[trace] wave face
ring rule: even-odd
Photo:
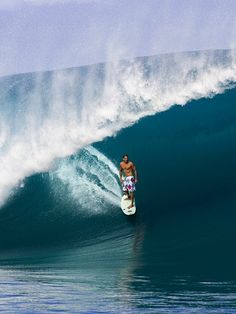
[[[194,257],[196,261],[203,254],[213,253],[215,246],[228,251],[232,261],[236,260],[231,249],[234,236],[235,205],[236,149],[234,144],[236,135],[236,88],[211,98],[192,101],[185,107],[175,106],[158,115],[147,117],[129,128],[124,129],[116,136],[86,147],[75,154],[65,158],[55,160],[52,168],[47,172],[36,174],[24,179],[19,187],[0,211],[0,249],[21,248],[27,247],[88,246],[110,240],[115,241],[114,247],[121,247],[121,256],[125,250],[121,243],[130,237],[135,237],[132,251],[137,251],[136,245],[150,261],[156,258],[158,263],[165,264],[161,259],[165,257],[170,265],[169,258],[174,255],[175,260]],[[124,153],[128,153],[137,166],[139,177],[136,196],[138,211],[134,220],[126,220],[119,207],[121,190],[118,179],[118,168],[121,157]],[[192,252],[180,254],[183,249]],[[224,235],[219,237],[219,230]],[[177,247],[181,242],[181,250]],[[105,244],[104,252],[108,249]]]
[[[236,105],[236,88],[211,98],[195,100],[183,107],[175,106],[160,114],[145,118],[132,126],[121,131],[117,135],[84,148],[75,154],[55,161],[52,168],[47,172],[35,174],[25,179],[15,193],[0,210],[0,271],[2,282],[2,311],[25,313],[38,311],[46,313],[53,311],[77,313],[108,313],[141,313],[235,313],[236,271],[235,235],[236,205],[235,189],[236,167]],[[135,217],[125,218],[119,207],[121,191],[116,177],[120,158],[124,153],[128,153],[137,166],[139,181],[136,194],[137,212]]]
[[[218,50],[212,51],[172,54],[154,57],[139,58],[132,60],[50,72],[24,74],[0,78],[0,160],[2,167],[0,175],[0,203],[1,207],[12,196],[25,178],[37,173],[46,172],[53,167],[56,160],[73,154],[80,149],[93,143],[115,134],[120,130],[133,124],[143,117],[167,110],[174,104],[185,105],[188,101],[205,97],[210,97],[232,86],[236,79],[235,51]]]
[[[18,75],[1,79],[0,152],[1,163],[0,180],[0,250],[1,300],[0,309],[4,312],[47,312],[52,311],[88,313],[102,312],[119,313],[235,313],[236,271],[235,235],[236,205],[235,189],[236,183],[236,109],[235,66],[233,53],[228,51],[190,53],[138,59],[107,65],[103,65],[46,73]],[[121,192],[118,176],[119,160],[124,153],[128,153],[131,160],[135,162],[139,178],[136,194],[137,214],[133,217],[125,217],[119,207]]]
[[[0,249],[7,249],[21,247],[53,246],[57,244],[62,244],[71,245],[74,241],[81,246],[88,242],[91,244],[94,237],[97,242],[99,238],[109,236],[109,230],[115,230],[122,226],[122,221],[118,215],[118,211],[121,195],[121,190],[118,180],[118,168],[106,156],[93,147],[88,146],[75,155],[63,159],[57,160],[54,164],[54,168],[47,173],[37,174],[26,179],[24,181],[6,205],[2,207],[0,220],[2,241],[0,241]],[[106,228],[101,229],[104,223]]]

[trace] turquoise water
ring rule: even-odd
[[[60,153],[45,171],[36,171],[45,161],[45,152],[67,151],[67,142],[49,151],[59,138],[57,125],[45,115],[35,110],[42,123],[50,122],[53,127],[54,142],[47,146],[34,116],[33,122],[26,114],[32,109],[28,104],[22,112],[18,107],[17,117],[24,120],[25,126],[31,127],[31,152],[35,149],[44,159],[24,157],[17,165],[19,169],[34,169],[23,174],[2,205],[0,213],[0,311],[7,313],[45,313],[58,312],[81,313],[235,313],[236,303],[235,241],[236,199],[235,193],[236,179],[236,148],[235,144],[236,130],[236,88],[231,88],[209,98],[197,97],[182,106],[172,106],[142,119],[121,128],[114,137],[102,138],[64,158]],[[139,178],[136,195],[137,213],[133,218],[124,216],[119,207],[121,192],[118,177],[118,168],[121,156],[127,152],[131,160],[135,162]],[[12,132],[9,140],[19,154],[20,146],[29,142],[28,132],[25,141],[18,139],[16,133]],[[8,95],[15,99],[24,99],[27,90],[21,91],[12,89]],[[10,148],[2,145],[2,156],[14,165],[14,155],[4,155]],[[14,124],[16,130],[23,132],[16,119]],[[9,117],[10,109],[4,108],[4,117]],[[111,123],[110,119],[105,128],[108,133]],[[47,139],[53,138],[48,128]],[[132,102],[130,113],[136,111]],[[64,107],[63,115],[69,115]],[[104,120],[107,112],[102,111]],[[3,170],[8,169],[5,162]],[[34,141],[40,137],[40,142]]]

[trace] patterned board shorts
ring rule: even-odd
[[[135,180],[133,176],[128,176],[127,178],[126,176],[123,182],[123,191],[134,192],[135,190]]]

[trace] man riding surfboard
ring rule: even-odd
[[[137,177],[137,171],[135,166],[133,162],[129,161],[128,156],[129,155],[125,154],[122,159],[123,159],[121,163],[120,164],[120,168],[119,172],[120,176],[120,180],[122,184],[122,188],[123,190],[127,195],[127,199],[131,199],[131,203],[128,207],[128,209],[132,208],[134,205],[134,198],[135,184],[138,182]],[[123,180],[122,175],[124,172],[124,178]]]

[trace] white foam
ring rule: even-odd
[[[86,215],[90,214],[91,215],[100,213],[111,209],[111,205],[119,206],[121,195],[121,188],[117,179],[118,175],[118,171],[115,165],[105,156],[93,147],[89,146],[82,150],[73,159],[69,158],[64,159],[58,162],[56,170],[50,171],[50,175],[52,183],[52,187],[51,187],[55,194],[55,198],[60,200],[60,203],[65,202],[70,204],[72,200],[73,205],[69,208],[75,208],[77,212],[86,211]]]
[[[65,157],[92,143],[113,135],[121,129],[133,124],[142,117],[166,110],[175,104],[184,105],[190,100],[214,95],[222,92],[229,87],[229,82],[236,82],[236,71],[235,52],[229,53],[223,57],[212,52],[201,52],[192,54],[181,54],[165,56],[159,60],[158,65],[154,58],[149,58],[144,66],[142,62],[137,61],[109,63],[105,65],[103,75],[99,66],[90,67],[85,75],[79,70],[56,71],[51,74],[38,73],[2,79],[0,83],[0,162],[1,166],[0,177],[0,205],[3,205],[8,198],[12,190],[20,184],[24,178],[34,173],[46,171],[50,169],[56,159]]]

